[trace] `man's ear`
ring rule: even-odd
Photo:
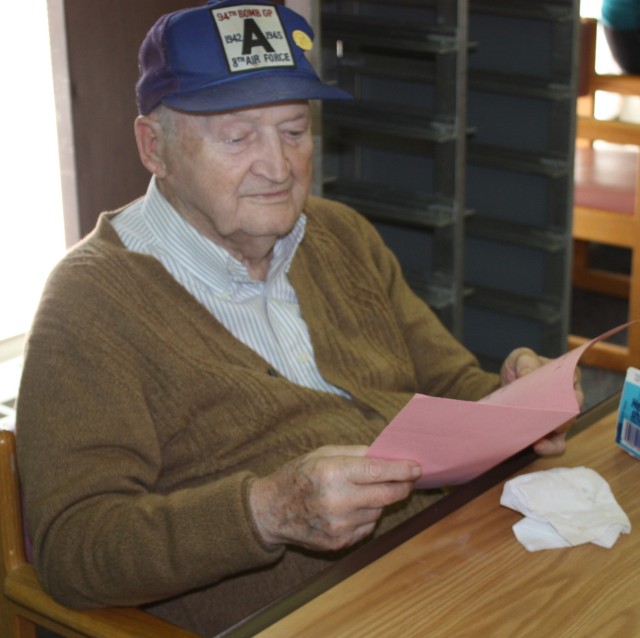
[[[159,178],[166,177],[167,169],[164,157],[164,133],[160,124],[156,119],[143,115],[139,115],[134,122],[134,131],[140,158],[143,165],[153,174]]]

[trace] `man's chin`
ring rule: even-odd
[[[292,231],[302,212],[293,214],[290,210],[285,212],[279,213],[263,211],[262,215],[256,219],[255,227],[255,236],[275,236],[279,238],[286,236]]]

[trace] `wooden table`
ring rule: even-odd
[[[523,516],[499,505],[504,480],[381,555],[324,591],[257,634],[262,638],[303,637],[466,637],[598,637],[633,638],[640,635],[640,460],[634,459],[614,443],[617,401],[611,401],[595,422],[571,439],[568,451],[561,457],[534,460],[518,473],[529,472],[556,467],[587,466],[599,472],[609,483],[618,502],[632,521],[632,534],[621,536],[611,550],[588,544],[571,548],[528,553],[515,538],[511,526]],[[264,612],[244,626],[244,631],[253,631],[266,622]],[[296,608],[294,596],[280,603],[280,609]],[[265,616],[278,617],[277,604]],[[305,601],[305,588],[296,594]],[[233,635],[244,635],[242,626]]]

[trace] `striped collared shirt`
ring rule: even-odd
[[[222,248],[204,236],[179,215],[159,191],[153,177],[145,197],[133,203],[114,218],[113,225],[127,249],[156,257],[177,281],[205,307],[239,340],[259,354],[286,378],[302,386],[339,394],[346,394],[325,381],[318,371],[307,326],[301,314],[296,293],[289,281],[287,274],[296,250],[304,235],[307,218],[302,214],[289,234],[275,242],[272,260],[266,281],[252,280],[245,266]]]

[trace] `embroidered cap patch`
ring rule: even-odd
[[[277,10],[271,6],[248,4],[210,10],[225,53],[229,71],[232,73],[282,67],[296,67],[295,62],[286,33]]]

